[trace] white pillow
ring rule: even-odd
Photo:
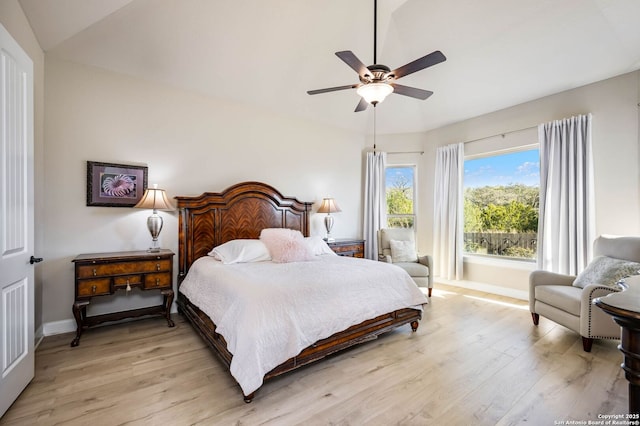
[[[257,239],[235,239],[227,242],[214,248],[208,255],[209,255],[225,264],[242,263],[265,261],[272,260],[269,251],[263,242]]]
[[[583,289],[587,284],[596,284],[609,286],[613,286],[621,279],[633,275],[637,275],[640,269],[640,263],[603,256],[598,256],[577,276],[572,285]]]
[[[301,261],[314,260],[313,254],[309,248],[301,232],[295,230],[284,228],[269,228],[261,230],[260,239],[267,246],[273,262],[283,263]]]
[[[305,237],[305,241],[313,255],[322,255],[324,254],[337,255],[327,244],[321,237],[317,236],[313,236],[309,237]]]
[[[418,260],[414,242],[412,241],[408,241],[390,240],[390,245],[392,261],[393,263],[402,262],[415,262]]]

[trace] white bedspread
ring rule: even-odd
[[[247,396],[262,385],[264,375],[311,344],[363,321],[401,308],[414,307],[420,309],[428,301],[406,272],[399,267],[381,262],[322,254],[314,261],[286,263],[261,262],[224,265],[210,257],[203,257],[194,262],[179,290],[212,319],[217,326],[216,331],[224,337],[233,356],[230,368],[231,373]]]

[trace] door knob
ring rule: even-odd
[[[43,258],[37,258],[32,255],[30,258],[29,263],[32,264],[38,263],[43,261]]]

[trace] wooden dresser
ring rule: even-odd
[[[336,240],[327,243],[330,248],[337,254],[341,256],[347,256],[360,258],[364,258],[364,240],[360,239],[334,239]]]
[[[79,255],[72,261],[75,265],[75,300],[72,308],[77,327],[76,335],[70,346],[78,346],[83,329],[108,321],[115,321],[126,318],[150,315],[159,315],[165,317],[170,328],[174,326],[170,313],[171,306],[174,298],[173,285],[173,261],[174,253],[169,250],[162,250],[158,252],[136,251],[84,254]],[[163,297],[162,305],[87,317],[86,311],[92,297],[112,295],[118,290],[125,294],[135,288],[143,290],[159,290]]]

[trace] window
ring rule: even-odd
[[[387,217],[387,228],[415,228],[415,166],[390,166],[385,169],[386,189]]]
[[[537,235],[539,204],[539,150],[528,148],[501,154],[465,159],[464,168],[464,253],[481,254],[521,259],[535,259],[537,252]]]

